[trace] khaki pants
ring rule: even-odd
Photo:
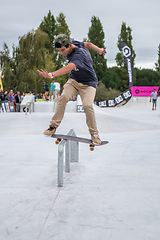
[[[57,103],[55,113],[49,125],[57,128],[60,124],[62,120],[64,115],[65,109],[67,102],[73,98],[73,97],[79,93],[81,97],[84,110],[84,111],[86,115],[86,122],[88,126],[90,134],[98,134],[97,126],[95,118],[95,115],[93,107],[93,103],[96,91],[96,90],[94,87],[86,85],[81,84],[83,83],[78,83],[78,82],[70,78],[64,86],[64,89],[60,98]]]

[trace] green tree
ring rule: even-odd
[[[141,70],[137,68],[135,68],[136,72],[137,79],[136,84],[138,86],[160,86],[160,73],[151,69],[141,69]]]
[[[49,41],[48,36],[46,33],[39,31],[41,30],[35,30],[37,31],[31,30],[33,31],[26,34],[19,38],[19,43],[18,47],[13,46],[13,53],[11,59],[7,45],[5,44],[3,52],[0,53],[1,65],[4,78],[3,79],[4,88],[9,91],[11,88],[15,91],[19,90],[20,92],[25,91],[23,92],[27,92],[30,90],[38,93],[42,91],[43,87],[42,83],[43,79],[38,75],[37,70],[42,68],[48,71],[52,68],[54,70],[54,65],[52,59],[53,57],[45,47],[45,42]]]
[[[105,42],[104,40],[105,36],[102,25],[99,18],[94,16],[91,19],[91,27],[89,28],[88,37],[88,41],[91,42],[101,48],[105,48]],[[91,56],[93,60],[93,66],[97,76],[98,80],[100,80],[103,76],[107,68],[106,61],[107,61],[104,56],[105,55],[101,55],[101,56],[96,52],[92,50],[90,50]]]
[[[132,30],[129,26],[127,27],[125,22],[122,22],[121,31],[121,32],[118,37],[117,48],[118,46],[119,51],[116,56],[115,60],[117,64],[117,68],[118,67],[116,71],[119,76],[122,80],[121,89],[123,92],[126,88],[127,87],[128,89],[128,72],[124,57],[122,51],[120,43],[123,41],[124,42],[128,44],[131,50],[132,59],[133,67],[133,77],[134,85],[136,82],[136,73],[134,69],[135,60],[136,54],[133,48],[132,43],[133,38],[131,32],[132,34]]]
[[[69,37],[71,33],[67,24],[65,15],[61,12],[56,18],[56,21],[53,15],[52,15],[50,10],[47,16],[44,16],[44,18],[39,27],[40,29],[48,34],[50,41],[50,42],[45,43],[45,47],[48,49],[50,53],[53,53],[53,61],[55,66],[55,70],[57,70],[64,66],[66,63],[66,58],[59,54],[59,53],[54,47],[54,43],[55,37],[61,33],[67,34]],[[63,86],[64,84],[67,80],[68,79],[68,75],[64,75],[64,76],[57,77],[56,80],[57,81]],[[53,71],[52,67],[49,71]]]
[[[44,69],[49,72],[51,68],[54,69],[54,64],[52,60],[53,56],[53,55],[48,53],[50,52],[45,48],[46,44],[49,40],[48,34],[39,30],[34,31],[34,30],[23,36],[19,39],[19,46],[17,59],[18,63],[18,80],[19,78],[21,88],[26,89],[23,91],[27,91],[31,90],[35,92],[41,92],[43,88],[42,83],[43,79],[37,74],[37,69]]]
[[[105,85],[101,82],[103,81],[99,81],[98,84],[98,88],[96,92],[95,101],[103,101],[112,99],[120,94],[120,91],[115,89],[109,88],[109,89],[105,87]]]
[[[14,73],[13,69],[14,71],[14,62],[12,58],[11,59],[11,55],[8,47],[6,43],[4,43],[3,47],[3,51],[0,52],[0,64],[2,72],[2,77],[3,75],[2,81],[4,89],[8,91],[11,89],[14,89],[15,85],[16,86]]]
[[[160,74],[160,45],[159,43],[158,50],[158,60],[156,64],[155,62],[155,66],[156,72],[157,70]]]
[[[47,33],[49,37],[50,41],[48,41],[45,43],[45,47],[49,50],[49,52],[53,54],[55,50],[54,47],[54,41],[56,33],[56,21],[53,15],[52,16],[50,9],[49,12],[46,17],[45,15],[44,18],[39,27],[40,30]]]
[[[107,69],[104,75],[101,80],[102,80],[102,82],[106,85],[104,86],[108,89],[110,88],[114,89],[118,89],[117,90],[121,88],[121,80],[119,76],[118,75],[115,70],[116,68],[117,67],[113,67],[111,68],[107,68]]]

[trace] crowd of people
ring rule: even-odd
[[[45,101],[54,100],[55,98],[58,99],[60,95],[60,84],[56,82],[55,83],[53,79],[49,87],[45,82],[43,82],[44,88],[44,93],[36,94],[34,92],[30,91],[26,93],[22,92],[21,94],[18,90],[15,94],[12,89],[8,92],[1,89],[0,94],[0,108],[2,107],[2,103],[7,103],[8,111],[13,112],[20,112],[20,105],[26,95],[34,95],[35,101]]]

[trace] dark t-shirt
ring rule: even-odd
[[[49,91],[49,88],[47,84],[45,84],[44,89],[45,91]]]
[[[70,63],[74,63],[76,66],[76,68],[72,70],[69,76],[72,79],[76,80],[76,81],[85,85],[94,86],[92,87],[97,88],[97,86],[98,80],[92,65],[92,60],[91,56],[89,52],[84,46],[84,42],[72,41],[71,43],[77,46],[73,49],[73,50],[66,58],[67,64]]]

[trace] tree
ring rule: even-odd
[[[160,86],[160,73],[151,69],[143,69],[141,70],[137,68],[135,68],[136,72],[137,80],[136,82],[137,86]]]
[[[50,9],[49,12],[47,16],[44,16],[44,18],[39,27],[40,30],[47,33],[49,37],[50,41],[48,41],[45,43],[45,47],[49,50],[49,52],[53,54],[55,49],[54,48],[54,41],[56,33],[56,21],[53,15],[52,16]]]
[[[3,47],[3,51],[0,52],[0,64],[2,72],[2,77],[3,75],[2,81],[4,89],[7,89],[9,91],[10,89],[14,89],[15,84],[16,86],[14,79],[15,79],[13,71],[14,67],[13,68],[14,64],[13,59],[12,60],[11,55],[8,47],[6,43],[4,43]]]
[[[55,66],[55,70],[57,70],[62,67],[66,64],[66,58],[59,54],[59,53],[54,47],[54,43],[55,37],[61,33],[66,34],[67,34],[69,37],[71,33],[67,24],[65,15],[61,12],[56,18],[56,21],[53,15],[52,16],[51,12],[50,10],[47,16],[44,16],[44,20],[41,23],[39,27],[39,29],[40,29],[48,34],[50,41],[50,42],[45,43],[45,47],[49,50],[50,53],[53,53],[53,61]],[[68,75],[64,75],[64,76],[57,77],[57,81],[60,82],[61,86],[67,81],[68,77]],[[50,71],[53,71],[51,68]]]
[[[160,45],[159,43],[158,50],[158,60],[156,64],[155,62],[155,66],[156,72],[157,70],[160,74]]]
[[[121,32],[118,37],[118,39],[117,46],[119,50],[119,54],[118,52],[115,59],[118,67],[127,67],[125,62],[121,47],[120,43],[123,42],[127,43],[129,46],[131,50],[131,51],[133,66],[134,68],[134,64],[136,55],[132,45],[132,39],[133,39],[131,34],[132,30],[130,27],[126,27],[126,23],[122,21]]]
[[[101,48],[105,48],[104,40],[105,36],[102,25],[99,18],[94,16],[91,19],[91,27],[89,28],[88,37],[88,41],[91,42]],[[100,80],[103,76],[107,68],[105,56],[103,55],[100,56],[97,52],[95,52],[92,50],[90,50],[91,56],[93,60],[93,66],[97,76],[98,80]]]
[[[34,31],[33,29],[33,31],[19,38],[19,44],[17,60],[18,62],[18,72],[17,76],[19,80],[20,81],[19,86],[25,90],[22,91],[27,91],[31,90],[35,92],[41,92],[43,88],[42,83],[43,79],[41,79],[37,73],[37,69],[41,69],[42,68],[48,71],[50,71],[51,68],[54,69],[54,64],[52,60],[53,56],[53,54],[49,54],[49,51],[45,48],[46,44],[49,40],[48,34],[39,30]]]
[[[49,41],[48,36],[46,33],[39,31],[41,30],[35,30],[37,31],[32,30],[32,32],[29,32],[21,37],[19,37],[19,43],[18,47],[13,46],[13,57],[11,58],[8,48],[6,44],[4,46],[4,50],[0,54],[2,73],[4,77],[3,80],[4,88],[9,91],[11,89],[22,92],[22,91],[27,92],[30,90],[38,93],[42,91],[43,89],[42,83],[43,79],[39,77],[37,73],[37,69],[41,69],[42,68],[48,71],[52,68],[53,69],[55,68],[52,59],[53,57],[45,47],[45,42]]]
[[[102,82],[106,85],[104,86],[108,89],[110,88],[114,89],[118,89],[116,90],[120,89],[121,85],[121,80],[120,78],[115,71],[115,68],[117,67],[113,67],[111,68],[107,68],[107,69],[104,75],[101,80],[102,80]]]
[[[98,88],[96,92],[95,101],[103,101],[112,99],[120,94],[120,91],[115,89],[109,88],[109,89],[105,87],[105,85],[101,82],[103,81],[99,81],[98,84]]]
[[[134,69],[135,59],[136,55],[132,45],[132,38],[133,40],[131,33],[132,33],[132,29],[130,27],[126,27],[126,23],[122,21],[121,32],[118,37],[117,48],[118,46],[119,51],[116,56],[115,60],[117,64],[117,73],[122,80],[122,85],[121,89],[122,91],[126,90],[124,88],[127,86],[128,89],[128,72],[124,57],[122,51],[120,43],[123,42],[127,43],[129,46],[131,50],[132,59],[133,67],[133,80],[135,85],[136,79],[136,74]]]

